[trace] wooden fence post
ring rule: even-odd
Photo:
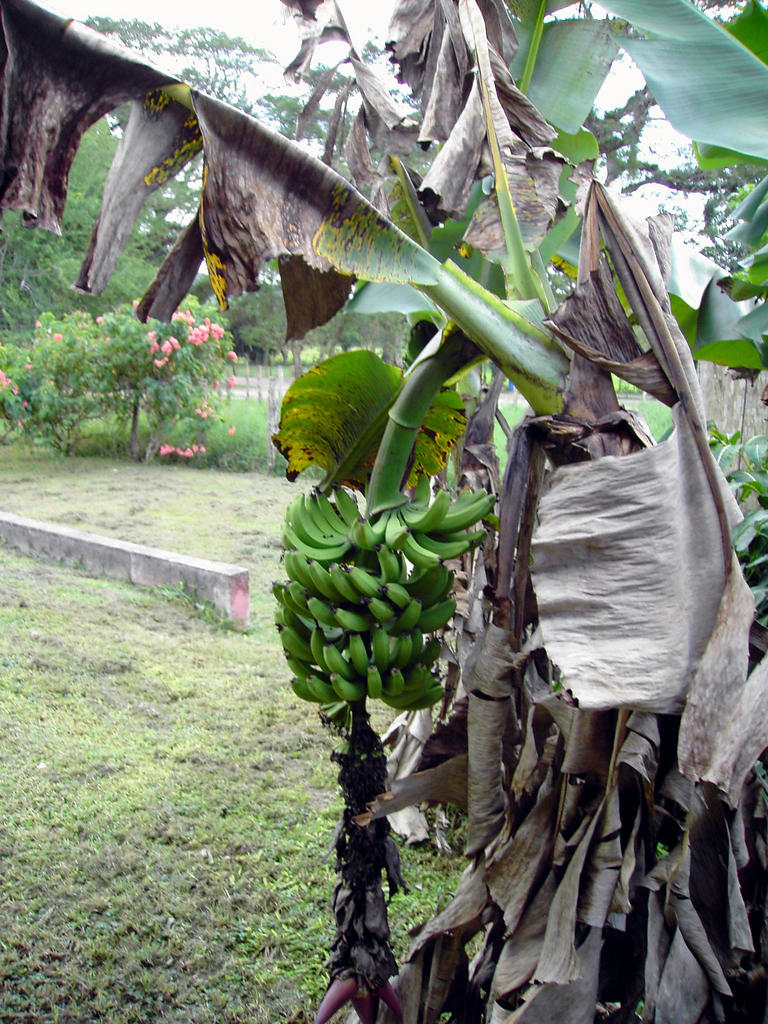
[[[271,472],[275,467],[277,451],[271,440],[272,436],[277,432],[279,424],[280,396],[279,384],[277,378],[268,377],[267,400],[267,467]]]

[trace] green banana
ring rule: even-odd
[[[310,645],[299,635],[297,631],[288,626],[281,626],[278,630],[281,643],[286,654],[308,664],[314,663],[314,657]]]
[[[285,517],[285,523],[302,543],[310,547],[324,548],[331,544],[339,543],[344,537],[330,534],[324,523],[319,518],[314,508],[311,497],[301,493],[288,507]]]
[[[425,509],[407,506],[403,509],[402,516],[403,521],[413,532],[428,532],[439,528],[451,505],[451,500],[449,492],[444,490],[438,490],[431,504]]]
[[[308,563],[308,569],[312,585],[309,589],[314,590],[315,594],[320,597],[331,601],[337,603],[343,600],[343,596],[335,584],[335,582],[328,569],[315,560]]]
[[[355,604],[359,603],[360,595],[349,579],[346,566],[339,563],[331,563],[328,569],[331,579],[340,596],[339,602],[346,601]]]
[[[337,626],[337,621],[335,614],[335,610],[325,601],[311,595],[307,600],[308,609],[316,622],[323,626]]]
[[[435,684],[407,704],[406,709],[412,711],[424,709],[431,707],[444,697],[444,692],[443,687],[438,683]]]
[[[345,630],[350,632],[365,633],[370,629],[374,621],[370,614],[340,607],[335,609],[334,615],[336,624]]]
[[[394,622],[390,627],[390,631],[395,634],[411,632],[416,626],[422,614],[423,607],[421,601],[417,598],[412,598],[408,606],[402,611]]]
[[[310,535],[309,539],[315,538],[312,542],[325,546],[339,542],[346,538],[346,527],[338,517],[335,525],[331,523],[326,513],[325,507],[321,504],[322,496],[314,492],[305,496],[303,513],[304,517],[300,524]]]
[[[347,568],[347,575],[353,585],[357,590],[360,596],[370,598],[378,596],[381,588],[381,580],[370,572],[358,565],[349,565]]]
[[[434,664],[440,656],[442,651],[442,642],[436,638],[432,638],[422,649],[418,657],[419,662],[428,667]]]
[[[361,549],[373,551],[383,540],[383,528],[378,528],[378,520],[376,529],[369,519],[364,517],[360,517],[349,530],[348,536],[352,543]]]
[[[293,691],[296,696],[305,701],[314,702],[318,702],[317,698],[309,686],[305,677],[297,676],[291,679],[290,684]]]
[[[376,620],[383,624],[388,624],[394,619],[397,611],[388,601],[378,597],[371,597],[365,599],[366,606]]]
[[[349,724],[351,713],[350,705],[345,701],[335,699],[334,701],[322,704],[319,710],[322,717],[332,724],[340,728],[346,729]]]
[[[409,532],[409,528],[402,518],[400,509],[395,509],[381,514],[386,517],[386,525],[383,542],[385,547],[394,551],[400,549],[405,538]]]
[[[452,589],[454,581],[454,575],[451,570],[440,564],[435,564],[408,579],[404,585],[411,596],[420,598],[425,607],[444,599]]]
[[[364,678],[366,675],[371,661],[362,636],[360,633],[351,633],[347,635],[347,654],[358,675]]]
[[[310,560],[303,554],[297,550],[293,549],[287,549],[284,553],[283,559],[286,572],[290,579],[298,582],[306,589],[311,588],[312,583],[309,571]]]
[[[300,537],[295,530],[289,523],[285,522],[282,527],[281,534],[281,541],[284,548],[297,550],[307,557],[325,564],[335,561],[340,561],[349,550],[351,544],[347,538],[331,544],[325,545],[317,539],[312,543]]]
[[[324,648],[326,644],[326,639],[323,630],[319,628],[314,628],[310,636],[309,644],[313,657],[313,661],[323,673],[329,673],[330,670],[324,658]]]
[[[419,477],[413,491],[410,503],[412,507],[428,507],[431,496],[431,479],[428,475],[423,473]]]
[[[380,577],[383,582],[388,583],[402,583],[406,574],[406,567],[404,561],[399,553],[383,545],[377,546],[376,553],[380,570]]]
[[[461,556],[484,539],[484,531],[473,531],[447,535],[438,539],[429,534],[421,533],[414,533],[412,539],[423,548],[434,553],[442,559],[451,559]]]
[[[323,651],[324,659],[328,669],[331,674],[336,674],[348,681],[353,681],[358,678],[357,674],[354,668],[344,657],[337,647],[333,644],[325,644]]]
[[[425,647],[424,642],[424,635],[420,630],[416,629],[410,634],[411,642],[411,649],[409,662],[409,666],[414,664],[418,660],[420,660]]]
[[[366,682],[367,694],[372,699],[380,699],[383,691],[383,686],[381,673],[375,664],[370,664],[367,671]]]
[[[305,617],[309,615],[307,601],[307,592],[298,581],[290,581],[286,586],[283,592],[283,604],[296,614]]]
[[[418,543],[411,533],[405,539],[402,545],[402,549],[403,553],[413,565],[421,569],[425,569],[440,565],[442,561],[441,557],[432,551],[427,549]]]
[[[317,702],[324,704],[335,702],[338,698],[329,678],[317,673],[310,673],[306,678],[306,683],[309,688],[315,695]]]
[[[445,515],[439,525],[438,532],[442,534],[446,534],[467,529],[481,520],[492,511],[495,501],[494,496],[484,491],[470,491],[471,500],[461,503],[461,495]]]
[[[302,590],[302,604],[298,603],[288,588],[285,589],[283,600],[283,607],[297,617],[311,620],[311,617],[306,606],[306,600],[303,595]]]
[[[337,534],[346,537],[348,528],[346,523],[335,506],[326,495],[321,492],[317,492],[313,494],[314,506],[322,520],[326,524],[328,531],[332,534]]]
[[[302,638],[308,641],[311,632],[311,628],[305,618],[299,616],[286,606],[278,603],[275,608],[275,622],[278,627],[283,626],[289,626],[296,630]]]
[[[355,498],[343,487],[338,487],[334,489],[334,498],[337,511],[341,516],[346,526],[348,531],[360,517],[360,512]]]
[[[284,522],[290,526],[296,533],[302,541],[311,544],[317,543],[313,533],[307,529],[305,521],[304,498],[303,493],[299,493],[292,500],[286,509],[284,517]]]
[[[399,668],[392,668],[383,679],[383,691],[382,698],[386,701],[387,697],[401,695],[405,687],[405,679],[402,672]]]
[[[331,673],[330,678],[331,686],[338,697],[351,703],[357,702],[364,699],[366,695],[366,684],[360,680],[356,681],[350,681],[335,673]]]
[[[384,583],[380,588],[379,594],[402,610],[409,604],[413,596],[404,585],[396,582]]]
[[[389,667],[390,661],[390,641],[386,630],[382,627],[378,627],[370,634],[371,652],[372,660],[380,672],[384,672]]]
[[[391,647],[391,664],[395,667],[401,669],[405,668],[411,661],[415,636],[423,636],[417,631],[404,633],[398,636],[394,636],[390,639],[394,642]]]
[[[416,626],[423,633],[429,633],[441,628],[448,622],[455,612],[456,608],[456,602],[452,597],[447,599],[422,611]]]
[[[298,678],[303,679],[309,674],[310,668],[309,664],[300,660],[289,654],[285,653],[286,662],[293,675]]]
[[[434,685],[435,679],[428,667],[424,664],[420,662],[411,667],[405,675],[404,690],[402,690],[415,696]]]

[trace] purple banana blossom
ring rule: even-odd
[[[355,974],[337,977],[331,983],[318,1009],[314,1024],[326,1024],[336,1012],[349,1002],[357,1014],[362,1024],[375,1024],[378,1013],[380,997],[388,1005],[399,1022],[403,1021],[402,1009],[397,995],[389,981],[374,991],[370,991],[364,986],[360,986]]]

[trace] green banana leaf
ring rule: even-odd
[[[756,53],[765,54],[763,19],[756,16],[746,19],[735,27],[733,34],[684,0],[607,0],[601,5],[610,13],[625,20],[643,35],[625,39],[622,44],[641,69],[655,98],[674,127],[693,140],[762,159],[768,159],[768,134],[765,130],[765,111],[768,107],[768,67]]]
[[[566,133],[578,133],[592,108],[596,97],[618,53],[622,41],[609,22],[602,20],[563,19],[545,25],[542,39],[528,93],[531,100],[549,122]],[[523,22],[515,22],[515,29],[521,37],[521,46],[510,69],[513,77],[518,78],[522,72],[529,44],[530,28]]]
[[[296,380],[287,391],[282,404],[280,425],[272,440],[287,462],[286,476],[291,481],[312,464],[326,472],[321,485],[325,489],[335,483],[365,490],[387,421],[387,414],[403,385],[403,371],[384,362],[375,354],[366,350],[357,350],[330,357],[308,371]],[[467,425],[462,399],[453,391],[442,391],[432,405],[416,439],[411,473],[435,475],[445,466],[450,450]]]

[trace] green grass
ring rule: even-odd
[[[194,437],[187,431],[177,428],[162,437],[164,442],[185,448],[193,442],[205,446],[205,452],[197,453],[191,460],[175,456],[155,456],[155,461],[167,464],[182,464],[201,469],[217,468],[233,472],[267,471],[268,428],[267,403],[253,397],[247,401],[234,399],[227,402],[219,419],[206,422],[204,430]],[[97,420],[85,425],[82,438],[75,445],[75,453],[81,457],[107,457],[127,459],[129,450],[129,428],[126,424]],[[148,436],[147,424],[141,419],[139,435],[141,451],[146,447]],[[278,455],[276,471],[282,474],[284,463]],[[233,426],[235,433],[228,433]]]
[[[263,1024],[310,1021],[328,980],[323,967],[334,928],[329,909],[335,866],[325,858],[341,808],[330,753],[337,739],[321,727],[314,710],[293,696],[273,625],[270,581],[280,574],[277,527],[292,486],[277,477],[46,456],[18,449],[0,449],[4,510],[248,566],[251,573],[252,624],[248,633],[229,630],[191,604],[157,591],[98,579],[0,547],[3,567],[0,591],[0,879],[0,1021],[45,1024],[182,1022],[194,1024]],[[410,930],[446,901],[464,865],[425,848],[402,850],[410,893],[395,896],[389,911],[397,957],[407,951]]]

